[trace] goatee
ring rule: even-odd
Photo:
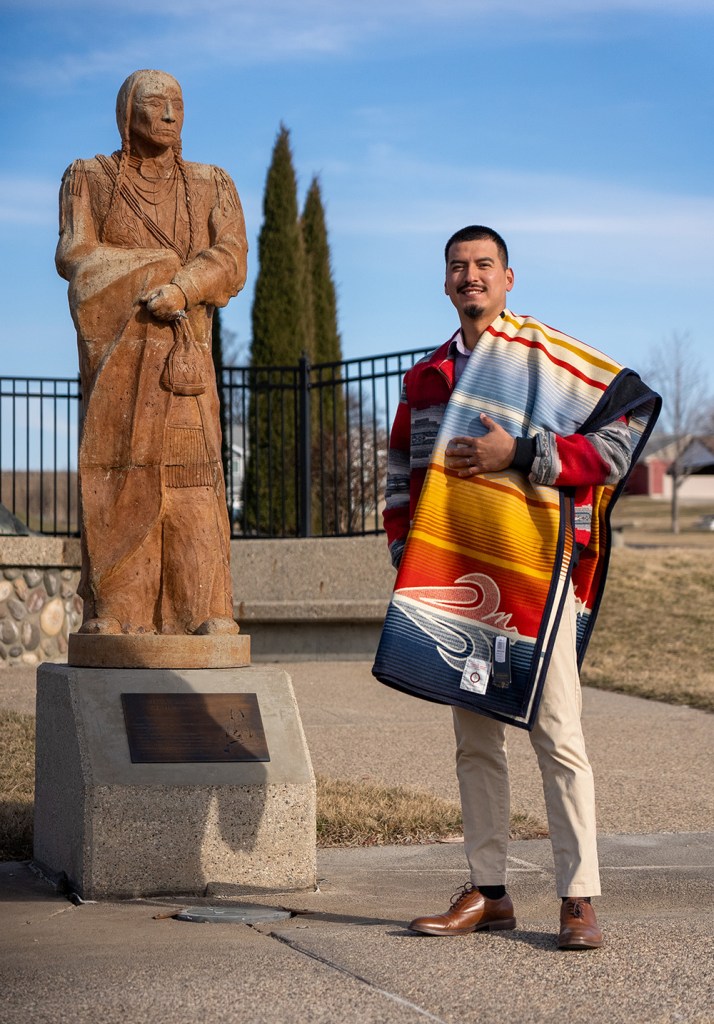
[[[464,314],[469,318],[473,320],[478,319],[482,312],[481,307],[475,304],[468,305],[464,309]]]

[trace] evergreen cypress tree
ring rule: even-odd
[[[302,354],[309,351],[308,314],[309,304],[305,300],[305,265],[298,213],[296,176],[294,170],[288,129],[281,125],[273,150],[271,163],[267,175],[263,203],[263,220],[258,243],[259,273],[256,281],[252,315],[251,366],[293,366]]]
[[[322,366],[313,377],[312,408],[313,464],[320,469],[313,482],[313,525],[316,532],[330,532],[346,496],[345,421],[340,366]],[[319,181],[315,176],[308,190],[301,220],[312,306],[313,362],[318,365],[342,362],[341,342],[338,329],[336,291],[333,279],[328,237]]]
[[[313,360],[316,364],[342,361],[341,341],[338,330],[336,292],[333,280],[328,238],[319,180],[314,176],[307,193],[302,218],[302,228],[308,272],[311,284],[313,343]]]
[[[252,310],[251,389],[249,424],[249,455],[246,476],[244,512],[246,529],[260,533],[293,534],[297,529],[296,488],[297,458],[296,433],[296,397],[291,374],[284,377],[285,390],[279,390],[280,377],[261,372],[261,367],[295,367],[303,353],[311,357],[311,308],[302,234],[298,217],[297,187],[287,127],[281,125],[274,146],[266,181],[263,204],[263,220],[258,243],[259,268]]]

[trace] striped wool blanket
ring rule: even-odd
[[[625,415],[631,438],[631,466],[635,463],[655,423],[662,401],[637,376],[597,351],[529,317],[506,313],[481,336],[449,400],[436,440],[425,481],[404,550],[373,670],[379,680],[420,697],[467,708],[526,729],[532,729],[552,648],[571,578],[576,598],[578,656],[582,660],[593,627],[605,581],[610,545],[610,513],[630,470],[615,484],[594,487],[589,542],[576,558],[574,538],[575,512],[573,490],[535,484],[523,472],[507,470],[462,478],[444,468],[444,452],[452,436],[478,436],[486,432],[479,415],[485,412],[514,437],[589,434]]]

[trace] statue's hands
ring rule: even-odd
[[[145,303],[148,311],[158,319],[168,321],[176,319],[184,312],[186,305],[186,298],[181,288],[173,283],[151,290],[139,300]]]
[[[478,438],[463,436],[454,437],[449,442],[445,452],[445,468],[457,471],[459,477],[467,477],[482,473],[499,471],[508,468],[513,460],[516,450],[516,440],[486,414],[482,413],[480,417],[481,421],[489,432]]]

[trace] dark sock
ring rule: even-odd
[[[479,892],[488,899],[500,899],[505,895],[506,891],[505,886],[478,886]]]
[[[568,899],[575,899],[579,900],[583,902],[591,903],[591,897],[562,897],[560,901],[564,902]]]

